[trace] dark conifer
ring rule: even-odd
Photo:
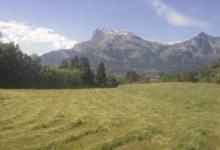
[[[77,55],[75,55],[74,59],[71,59],[71,69],[76,68],[78,68],[78,65],[79,59]]]
[[[96,77],[97,82],[101,85],[104,86],[106,81],[106,78],[105,67],[103,63],[104,62],[101,62],[98,67]]]

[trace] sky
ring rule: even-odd
[[[0,30],[3,34],[2,42],[13,42],[19,45],[21,50],[29,55],[36,53],[40,56],[53,50],[72,48],[77,43],[86,41],[91,39],[94,30],[105,28],[109,30],[129,30],[138,36],[144,39],[148,39],[166,42],[185,41],[194,37],[203,32],[212,36],[220,36],[220,8],[219,10],[220,0],[134,0],[0,0]]]

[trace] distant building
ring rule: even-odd
[[[150,78],[150,83],[153,83],[157,81],[159,77],[160,76],[156,75]]]
[[[157,79],[152,79],[151,78],[150,83],[153,83],[157,81]]]
[[[117,79],[121,79],[123,77],[119,76],[116,76]]]

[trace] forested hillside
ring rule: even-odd
[[[201,82],[216,83],[220,84],[220,59],[217,61],[215,61],[208,65],[200,69],[196,70],[188,71],[189,72],[184,72],[181,74],[178,73],[176,74],[167,75],[163,73],[158,73],[159,77],[158,81],[161,82]]]

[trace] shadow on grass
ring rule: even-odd
[[[36,83],[30,84],[14,83],[2,83],[4,84],[0,84],[0,89],[84,89],[101,88],[117,88],[115,87],[106,87],[94,85],[83,84],[79,85],[68,85],[58,84],[60,85],[51,83],[49,84],[34,84]]]

